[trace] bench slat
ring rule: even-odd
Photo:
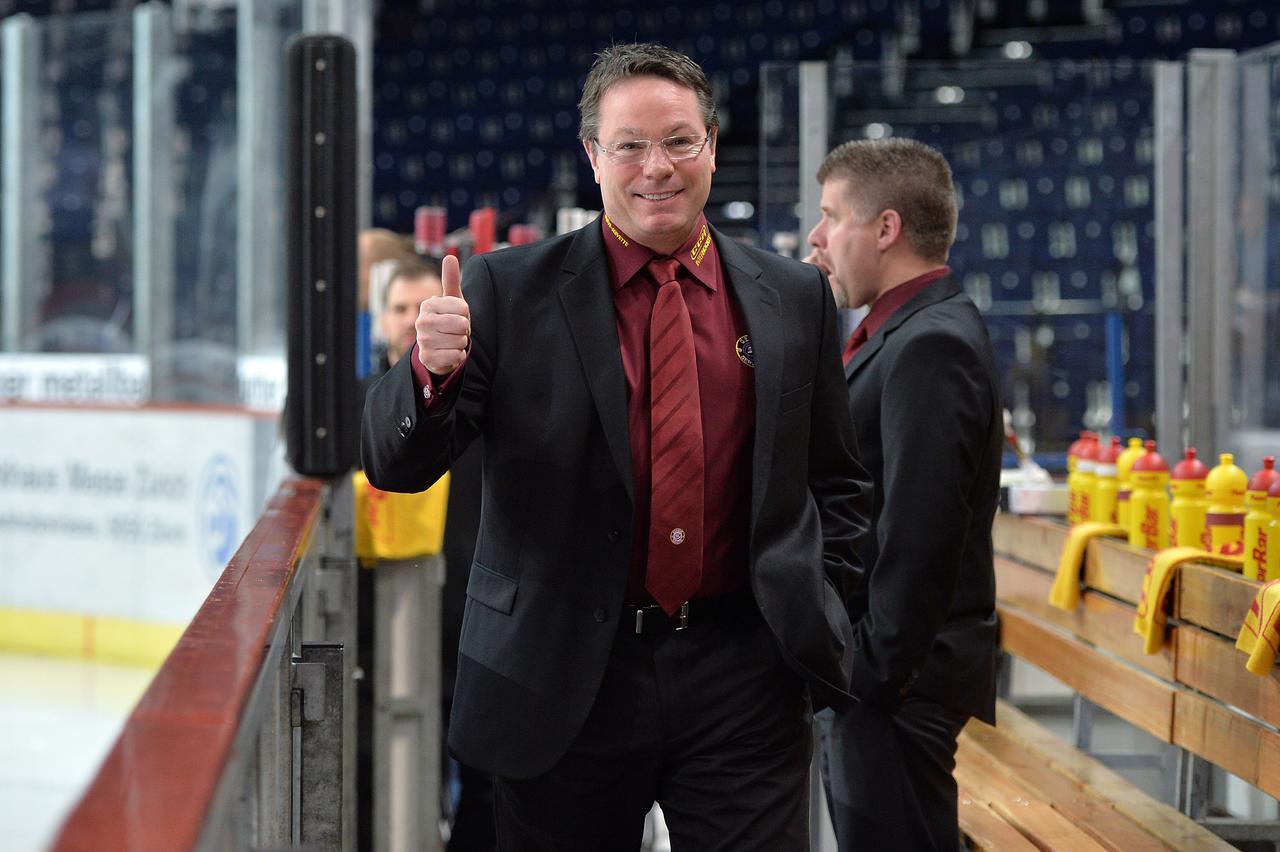
[[[1118,852],[1158,851],[1169,848],[1093,793],[1050,767],[1034,753],[1015,740],[1003,737],[997,730],[980,722],[971,722],[961,736],[956,759],[981,772],[1000,772],[1011,781],[1029,790],[1044,800],[1103,847]]]
[[[1188,691],[1182,691],[1176,697],[1174,729],[1174,742],[1256,786],[1273,797],[1280,797],[1280,735],[1212,700]]]
[[[957,762],[955,774],[958,783],[966,788],[972,796],[989,805],[993,811],[1023,834],[1038,848],[1046,850],[1066,849],[1079,850],[1106,850],[1087,834],[1026,786],[1010,779],[983,761],[980,757],[967,755],[965,760]]]
[[[969,839],[971,847],[976,850],[992,850],[992,852],[1034,852],[1037,848],[1013,826],[1006,822],[987,805],[961,789],[959,793],[958,810],[960,828],[965,836]]]
[[[1085,788],[1096,793],[1112,804],[1117,810],[1172,847],[1190,852],[1232,852],[1235,847],[1195,823],[1172,807],[1153,798],[1114,771],[1060,739],[1012,705],[1001,699],[997,709],[997,728],[1007,737],[1025,743],[1026,747],[1044,757],[1052,768],[1071,776]]]
[[[1048,595],[1054,578],[1047,573],[1002,557],[995,557],[997,593],[1001,601],[1006,601],[1034,616],[1064,629],[1142,668],[1163,679],[1172,680],[1174,675],[1174,657],[1170,647],[1166,645],[1156,655],[1143,654],[1141,639],[1133,632],[1134,608],[1097,592],[1086,591],[1078,608],[1073,613],[1060,610],[1048,603]]]
[[[1247,656],[1234,647],[1234,641],[1189,625],[1175,627],[1177,656],[1176,679],[1227,704],[1234,706],[1272,725],[1280,726],[1280,670],[1274,666],[1267,677],[1254,676],[1243,667]]]
[[[1006,651],[1037,666],[1106,709],[1166,742],[1172,738],[1174,687],[1093,648],[1057,629],[1040,623],[1035,617],[1007,604],[1000,604],[998,608],[1002,622],[1001,645]]]
[[[1238,633],[1260,584],[1224,568],[1193,563],[1182,565],[1176,585],[1175,615],[1179,620],[1192,623],[1234,640]]]
[[[1128,602],[1136,607],[1141,598],[1142,586],[1148,564],[1153,554],[1150,550],[1134,548],[1119,539],[1101,538],[1090,541],[1086,550],[1084,573],[1086,587],[1101,591]]]
[[[997,512],[993,522],[993,546],[995,552],[1050,572],[1055,571],[1059,555],[1066,540],[1068,528],[1062,523],[1034,517],[1021,517]]]

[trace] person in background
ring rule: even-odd
[[[420,262],[411,237],[383,228],[371,228],[360,232],[358,239],[358,280],[357,309],[362,312],[370,310],[369,292],[370,286],[370,269],[377,264],[390,261],[400,264],[412,265]]]
[[[831,152],[819,170],[823,216],[809,236],[817,264],[831,270],[839,301],[851,308],[870,307],[843,350],[844,370],[860,455],[874,482],[872,534],[863,540],[859,554],[869,569],[868,583],[854,597],[855,645],[852,691],[861,701],[843,711],[821,714],[826,792],[840,850],[958,849],[957,788],[952,774],[958,734],[971,715],[994,723],[997,626],[991,530],[997,504],[1004,424],[994,354],[983,320],[945,265],[955,232],[957,208],[950,168],[940,153],[913,140],[847,142]]]
[[[709,80],[692,59],[656,44],[621,44],[602,51],[586,77],[579,134],[603,196],[604,215],[584,228],[549,240],[470,258],[463,288],[456,260],[444,259],[444,295],[422,304],[415,347],[370,390],[363,426],[362,457],[371,482],[385,490],[416,491],[434,482],[473,439],[483,435],[483,507],[462,628],[449,745],[460,761],[493,774],[498,843],[503,850],[638,850],[650,804],[660,802],[675,850],[808,850],[809,705],[845,704],[853,650],[846,603],[861,578],[855,548],[866,529],[867,481],[859,464],[839,367],[834,304],[820,270],[737,244],[712,230],[703,215],[715,166],[717,118]]]
[[[414,345],[416,338],[415,324],[421,304],[431,297],[441,295],[442,291],[440,263],[436,259],[420,259],[402,263],[394,269],[388,281],[381,310],[377,318],[380,334],[386,345],[386,370],[396,364]]]

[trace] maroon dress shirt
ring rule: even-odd
[[[755,421],[754,369],[748,332],[740,307],[726,285],[716,247],[704,217],[700,217],[689,240],[672,255],[681,262],[680,281],[693,326],[700,392],[705,458],[703,575],[697,598],[721,596],[747,590],[752,458]],[[642,606],[654,602],[644,587],[650,502],[650,417],[648,375],[648,324],[657,292],[643,268],[657,254],[620,231],[607,216],[600,217],[613,292],[621,358],[627,389],[629,440],[633,474],[634,530],[625,601]],[[428,414],[438,396],[447,394],[462,370],[457,370],[442,382],[431,376],[416,356],[416,345],[409,355],[421,409]]]

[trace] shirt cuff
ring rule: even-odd
[[[456,395],[457,388],[462,384],[460,378],[469,357],[469,347],[461,362],[447,377],[437,377],[429,371],[417,356],[418,346],[416,341],[404,357],[411,358],[411,368],[416,396],[421,413],[429,415],[437,412],[445,406],[445,401]]]

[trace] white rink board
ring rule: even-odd
[[[239,412],[144,409],[44,408],[0,407],[0,607],[94,614],[182,625],[193,615],[254,522],[259,505],[254,437],[255,417]]]

